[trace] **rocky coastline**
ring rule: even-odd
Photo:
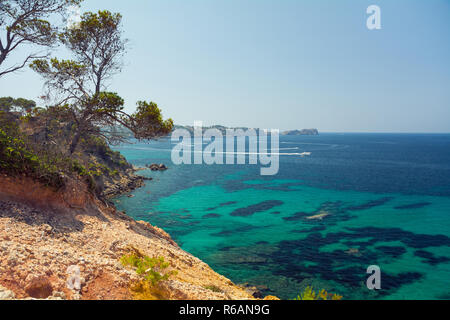
[[[82,188],[72,185],[64,190],[56,191],[47,189],[26,178],[13,178],[0,175],[0,299],[100,300],[123,300],[134,299],[129,289],[131,283],[137,279],[136,273],[120,264],[120,258],[132,248],[136,248],[149,257],[164,257],[176,275],[162,284],[168,299],[205,300],[254,299],[252,292],[233,283],[228,279],[218,274],[202,261],[181,249],[166,232],[146,222],[134,220],[128,216],[94,197]],[[70,289],[67,285],[69,269],[75,267],[80,269],[81,284],[79,289]],[[142,181],[138,177],[127,180],[116,190],[129,190],[132,181]]]
[[[103,185],[103,190],[100,196],[106,199],[111,199],[131,192],[141,187],[145,186],[145,181],[150,181],[154,179],[136,174],[137,172],[147,170],[156,171],[160,171],[162,172],[168,170],[168,167],[164,164],[150,164],[145,167],[133,167],[129,169],[122,173],[119,173],[117,178],[109,182],[105,181]]]
[[[144,186],[145,185],[145,181],[150,179],[139,175],[135,175],[136,171],[135,169],[131,169],[124,174],[121,174],[118,179],[112,182],[105,182],[103,193],[100,195],[106,199],[110,199],[133,191]]]

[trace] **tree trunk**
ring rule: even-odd
[[[71,155],[75,152],[76,148],[78,145],[79,141],[81,137],[81,132],[78,132],[75,136],[71,143],[70,148],[69,150]]]

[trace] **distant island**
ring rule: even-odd
[[[318,129],[305,129],[301,130],[293,130],[287,131],[280,133],[283,135],[293,136],[304,135],[319,135],[319,133]]]

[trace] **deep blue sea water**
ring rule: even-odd
[[[279,175],[262,177],[259,173],[259,166],[191,165],[174,166],[170,159],[173,144],[168,140],[124,145],[116,148],[132,163],[137,166],[153,163],[164,163],[171,168],[164,172],[141,171],[142,175],[155,178],[144,187],[135,191],[133,199],[123,196],[116,200],[118,208],[125,211],[134,218],[147,221],[164,229],[186,250],[206,262],[215,270],[236,282],[260,286],[266,294],[273,294],[285,299],[294,298],[300,290],[308,285],[339,293],[346,299],[450,299],[450,134],[323,134],[319,136],[281,136],[280,153],[311,152],[311,156],[285,155],[280,158]],[[381,267],[381,291],[371,291],[366,288],[366,268],[372,264]],[[311,220],[307,218],[319,214],[328,214],[321,220]]]

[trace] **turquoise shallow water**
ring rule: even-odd
[[[450,135],[410,135],[326,134],[319,137],[282,137],[280,148],[284,152],[312,152],[311,157],[281,156],[280,173],[272,177],[261,177],[256,166],[173,166],[170,160],[171,143],[167,140],[122,146],[118,148],[133,164],[164,163],[171,168],[165,172],[142,171],[142,175],[155,178],[144,187],[135,191],[133,199],[125,196],[116,199],[117,206],[136,219],[148,221],[167,230],[182,247],[237,283],[248,283],[259,286],[266,294],[274,294],[285,299],[293,298],[307,284],[337,292],[348,299],[450,299]],[[374,292],[365,288],[366,270],[369,265],[379,265],[382,272],[382,290]],[[318,214],[326,215],[321,219],[307,219]]]

